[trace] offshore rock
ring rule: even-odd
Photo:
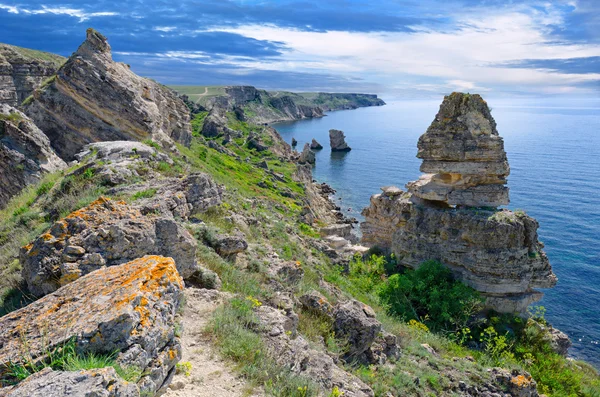
[[[185,278],[191,276],[198,268],[195,258],[197,243],[191,234],[173,219],[164,216],[151,214],[143,215],[139,208],[104,198],[100,198],[88,206],[72,213],[65,218],[56,222],[50,229],[28,245],[21,249],[20,258],[23,277],[31,293],[40,296],[53,292],[85,275],[103,267],[119,265],[148,254],[154,254],[172,257],[176,262],[179,273]]]
[[[47,353],[74,338],[79,353],[102,354],[117,354],[116,361],[123,366],[136,366],[142,370],[143,375],[137,384],[144,395],[153,395],[168,382],[181,355],[180,339],[175,335],[175,316],[183,295],[184,284],[172,259],[158,256],[146,256],[121,265],[103,268],[86,275],[25,307],[0,318],[0,370],[10,364],[28,361],[37,362]],[[27,341],[27,352],[23,351],[23,340]]]
[[[334,152],[337,151],[344,152],[352,150],[345,141],[344,133],[341,130],[331,129],[330,128],[329,133],[331,150]]]
[[[309,144],[307,142],[304,146],[303,150],[300,155],[298,162],[301,164],[315,164],[316,161],[315,154],[311,149]]]
[[[28,185],[39,181],[45,173],[54,172],[67,167],[66,163],[58,157],[50,145],[50,141],[29,118],[15,108],[5,104],[0,104],[0,208],[4,207],[10,199]]]
[[[484,295],[487,307],[502,312],[525,312],[528,305],[540,299],[543,294],[534,289],[553,287],[557,281],[537,234],[538,222],[521,211],[497,210],[495,206],[508,203],[508,189],[505,185],[509,169],[501,138],[485,101],[478,95],[454,93],[445,98],[435,119],[425,134],[420,137],[418,157],[425,159],[420,170],[430,172],[419,180],[408,184],[409,192],[390,186],[382,188],[383,193],[371,197],[370,206],[362,211],[366,220],[361,224],[363,244],[380,248],[397,256],[399,265],[415,268],[427,260],[436,260],[449,267],[458,278]]]
[[[37,88],[46,80],[55,74],[57,70],[65,60],[63,57],[53,54],[23,48],[0,43],[0,104],[7,104],[13,106],[19,106]]]
[[[310,149],[313,150],[319,150],[323,149],[323,147],[317,140],[313,138],[310,145]]]
[[[152,139],[166,148],[175,150],[174,141],[189,146],[191,135],[189,110],[183,101],[171,90],[151,80],[140,77],[133,73],[126,64],[114,62],[111,55],[111,49],[105,37],[93,29],[88,29],[86,40],[58,71],[55,78],[45,86],[35,91],[31,102],[25,106],[25,112],[44,132],[49,138],[53,147],[62,159],[69,160],[87,144],[93,142],[103,141]]]
[[[140,397],[140,391],[136,384],[127,382],[120,378],[113,367],[76,371],[71,372],[65,371],[54,371],[48,367],[41,371],[30,376],[11,389],[4,397],[88,397],[92,396],[97,397]]]
[[[502,139],[499,135],[493,118],[485,101],[478,95],[455,93],[445,97],[436,117],[426,132],[419,139],[417,157],[424,160],[421,166],[421,171],[427,173],[418,180],[407,185],[410,192],[421,199],[444,202],[449,205],[457,205],[479,207],[494,207],[509,204],[508,189],[505,185],[506,179],[510,172]]]
[[[312,380],[328,393],[336,386],[346,397],[370,397],[374,395],[369,386],[364,383],[360,379],[338,367],[330,356],[323,352],[313,349],[307,340],[297,333],[298,317],[293,311],[287,314],[283,311],[264,305],[255,309],[259,322],[259,331],[266,344],[270,356],[280,365],[287,367],[293,372]]]

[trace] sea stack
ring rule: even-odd
[[[315,164],[316,161],[315,154],[311,149],[309,144],[307,143],[303,146],[303,150],[300,155],[300,157],[298,161],[300,164]]]
[[[347,145],[343,131],[334,129],[330,129],[329,132],[331,151],[334,152],[346,152],[352,149]]]
[[[529,304],[540,299],[543,294],[534,288],[552,288],[557,281],[537,234],[538,222],[523,212],[496,208],[509,202],[508,189],[505,185],[509,170],[506,154],[494,120],[485,101],[478,95],[453,93],[445,98],[436,117],[426,132],[419,139],[417,157],[423,159],[421,171],[427,173],[418,180],[407,184],[408,193],[394,187],[382,187],[383,193],[372,196],[370,206],[362,211],[366,221],[361,225],[364,245],[377,246],[397,256],[400,265],[413,268],[428,260],[437,260],[451,269],[456,276],[486,297],[487,307],[502,312],[524,312]]]
[[[310,149],[313,150],[319,150],[323,149],[323,147],[317,140],[313,138],[311,143],[310,145]]]

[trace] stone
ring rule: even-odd
[[[248,244],[244,238],[240,236],[226,236],[222,235],[217,237],[215,242],[212,245],[216,252],[221,256],[225,258],[234,258],[239,253],[244,251],[248,249]]]
[[[338,151],[343,152],[350,151],[351,149],[347,144],[345,140],[345,135],[341,130],[331,129],[330,128],[329,133],[331,150],[334,152]]]
[[[48,351],[58,347],[74,338],[78,352],[85,354],[113,354],[117,351],[116,361],[122,366],[136,366],[142,370],[143,375],[137,383],[142,393],[153,395],[167,382],[181,356],[180,340],[175,334],[175,316],[182,299],[184,286],[182,278],[178,273],[173,259],[159,256],[145,256],[122,265],[106,267],[87,274],[23,308],[8,314],[0,319],[0,370],[10,364],[29,360],[35,362],[43,357]],[[27,341],[27,353],[23,352],[23,341]]]
[[[269,272],[272,276],[276,278],[282,282],[289,285],[297,285],[302,279],[304,275],[304,270],[299,262],[284,262],[272,264],[269,268]]]
[[[298,317],[294,312],[289,313],[264,305],[254,309],[259,321],[258,329],[265,343],[269,354],[279,365],[289,368],[292,372],[310,379],[321,387],[327,396],[335,386],[347,397],[370,397],[374,395],[372,389],[355,376],[345,371],[336,365],[332,358],[324,352],[313,349],[307,340],[297,334]]]
[[[310,145],[310,149],[313,150],[319,150],[323,149],[323,147],[317,140],[313,138]]]
[[[565,357],[566,357],[568,353],[568,349],[573,345],[569,337],[563,332],[555,328],[551,327],[549,331],[550,337],[550,342],[551,346],[555,352]]]
[[[294,138],[292,138],[291,145],[292,147],[296,147],[298,143],[298,141]]]
[[[265,144],[263,143],[259,135],[254,132],[251,132],[248,138],[247,143],[248,148],[253,149],[254,149],[260,152],[268,150],[270,148]]]
[[[76,371],[54,371],[50,368],[46,368],[39,372],[33,374],[9,390],[4,397],[115,397],[140,397],[139,388],[133,383],[127,382],[120,378],[112,367],[105,368]]]
[[[124,202],[118,202],[102,197],[90,205],[74,212],[53,224],[51,228],[28,245],[21,249],[20,260],[22,267],[22,274],[30,292],[38,297],[51,293],[81,277],[105,266],[115,266],[149,254],[156,254],[172,257],[176,262],[179,273],[185,278],[191,276],[198,268],[195,258],[197,242],[189,232],[172,219],[158,215],[143,215],[139,209]],[[85,249],[85,254],[78,256],[69,255],[66,251],[68,246],[76,246]],[[69,260],[65,262],[65,254]]]
[[[310,148],[310,146],[307,142],[304,146],[303,150],[300,155],[298,162],[301,164],[315,164],[316,161],[315,154]]]
[[[510,371],[500,368],[492,368],[490,371],[493,382],[504,387],[510,396],[519,397],[538,397],[537,384],[532,378],[530,374],[526,372],[521,372],[517,370]]]
[[[0,209],[4,207],[12,197],[20,192],[25,186],[38,182],[46,174],[66,168],[67,164],[59,157],[52,148],[48,138],[27,116],[18,110],[8,105],[0,103]]]
[[[375,340],[382,328],[380,322],[375,319],[375,314],[372,308],[356,300],[352,299],[342,303],[338,303],[333,310],[334,330],[336,337],[348,341],[348,350],[345,356],[346,361],[360,360],[361,355],[367,351]]]
[[[486,307],[501,312],[524,313],[529,305],[543,296],[536,288],[551,288],[558,282],[537,235],[538,222],[521,211],[512,211],[494,208],[508,202],[508,189],[505,185],[509,170],[503,143],[487,105],[479,95],[453,93],[445,98],[435,119],[425,134],[419,138],[418,157],[424,159],[421,170],[427,173],[417,181],[407,184],[408,192],[392,186],[382,188],[383,193],[371,196],[370,205],[361,212],[366,219],[361,225],[363,244],[395,255],[400,266],[415,268],[427,260],[436,260],[450,268],[456,277],[481,293],[486,299]]]
[[[418,180],[407,185],[409,191],[419,198],[434,201],[440,201],[452,206],[493,207],[509,204],[508,189],[505,184],[510,171],[502,139],[498,133],[495,122],[485,101],[479,95],[464,94],[455,92],[444,98],[438,113],[426,132],[419,139],[417,157],[423,159],[421,171],[427,173]]]
[[[186,283],[194,286],[198,288],[211,289],[221,289],[222,283],[217,273],[209,269],[199,266],[197,270],[196,270],[187,278]]]
[[[332,306],[327,299],[323,295],[313,289],[312,291],[299,297],[299,300],[302,307],[305,310],[311,311],[326,315],[331,315],[333,310]]]
[[[77,50],[58,70],[54,79],[34,92],[32,100],[24,106],[24,111],[47,135],[54,149],[63,160],[71,160],[86,144],[99,141],[140,140],[151,139],[169,150],[176,150],[174,141],[188,146],[191,141],[190,112],[186,105],[172,90],[153,81],[134,74],[126,64],[113,62],[110,45],[102,34],[90,28],[85,41]]]
[[[33,51],[28,49],[0,43],[0,104],[6,104],[12,106],[18,106],[27,98],[31,95],[33,91],[54,75],[65,59],[61,56],[39,51]]]

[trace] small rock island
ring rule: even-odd
[[[345,140],[345,136],[342,130],[330,129],[329,132],[331,151],[334,152],[346,152],[352,150],[348,145]]]

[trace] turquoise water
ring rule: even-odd
[[[562,101],[488,100],[500,134],[504,137],[511,171],[508,181],[512,209],[523,209],[540,222],[539,234],[559,281],[555,288],[546,290],[542,303],[547,309],[547,317],[551,323],[568,334],[574,342],[570,355],[600,365],[600,101]],[[380,192],[380,186],[393,185],[401,187],[419,176],[420,160],[415,157],[417,140],[434,118],[440,101],[389,101],[387,106],[329,113],[325,118],[277,124],[276,128],[287,142],[296,137],[299,150],[314,137],[326,148],[317,154],[314,176],[319,182],[326,182],[336,189],[340,205],[351,216],[361,218],[360,211],[369,204],[370,195]],[[330,153],[327,131],[331,128],[343,130],[353,151],[346,153]]]

